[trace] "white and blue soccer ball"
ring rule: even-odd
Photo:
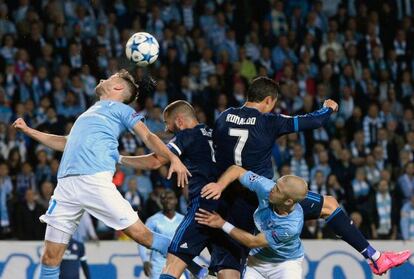
[[[128,59],[136,64],[141,67],[144,67],[155,62],[157,60],[159,53],[159,45],[155,37],[148,33],[144,32],[139,32],[132,35],[127,42],[125,51]]]

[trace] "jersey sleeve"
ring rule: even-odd
[[[274,181],[259,175],[255,174],[254,172],[248,171],[242,176],[240,180],[241,184],[248,188],[250,190],[255,192],[258,198],[259,202],[259,208],[263,208],[268,206],[269,202],[269,196],[270,192],[276,183]]]
[[[286,134],[303,131],[305,130],[318,128],[324,125],[328,120],[333,111],[332,108],[324,107],[320,109],[311,113],[303,115],[289,116],[281,114],[267,114],[268,120],[268,129],[274,133],[276,137]]]
[[[127,105],[122,104],[117,107],[119,111],[120,116],[122,124],[129,130],[132,130],[135,125],[140,121],[144,119],[143,115],[137,112],[131,107]]]
[[[191,145],[193,137],[189,135],[184,131],[177,133],[175,137],[167,144],[167,146],[175,155],[180,156],[184,153],[187,148],[191,147]]]

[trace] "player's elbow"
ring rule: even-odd
[[[153,160],[152,160],[149,166],[148,165],[149,170],[154,170],[158,169],[163,165],[159,160],[155,159]]]
[[[260,241],[259,241],[255,238],[251,238],[253,239],[249,239],[249,240],[246,244],[247,247],[251,249],[256,248],[262,247],[264,245],[261,245]]]

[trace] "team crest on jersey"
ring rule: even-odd
[[[259,175],[255,174],[250,174],[249,176],[249,180],[250,182],[254,182],[258,180],[260,177]]]
[[[138,112],[134,112],[131,116],[131,118],[134,118],[140,115]]]

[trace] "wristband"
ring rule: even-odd
[[[124,156],[123,155],[119,155],[118,161],[119,162],[117,163],[122,165],[122,159]]]
[[[232,230],[236,227],[235,226],[228,222],[225,222],[223,226],[222,225],[222,230],[228,234],[230,234],[231,230]]]

